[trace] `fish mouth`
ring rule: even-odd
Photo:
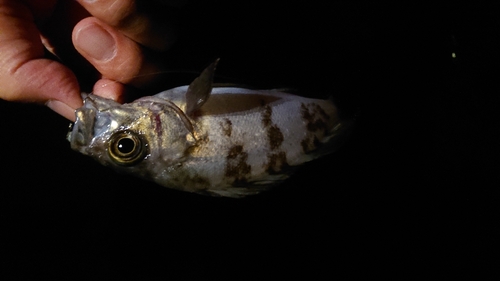
[[[108,129],[112,121],[111,117],[107,111],[121,105],[111,100],[90,94],[84,97],[84,105],[75,111],[76,119],[72,124],[67,135],[67,140],[71,143],[71,148],[84,154],[88,154],[86,152],[92,144],[97,136],[99,136]]]
[[[95,108],[87,108],[85,105],[84,107],[77,109],[75,113],[76,115],[76,119],[74,123],[70,124],[69,131],[67,135],[67,139],[70,143],[72,149],[85,153],[85,148],[91,144],[93,137],[96,112]]]

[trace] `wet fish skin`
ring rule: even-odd
[[[120,172],[129,173],[170,188],[215,196],[242,197],[266,190],[288,178],[297,166],[329,153],[336,149],[344,127],[338,116],[337,109],[331,101],[306,98],[275,90],[256,90],[234,87],[212,87],[211,81],[216,66],[212,63],[191,85],[174,88],[149,97],[144,97],[125,105],[93,95],[86,96],[84,106],[76,111],[76,120],[68,137],[73,149],[94,158],[102,164],[111,167]]]

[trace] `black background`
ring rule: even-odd
[[[350,1],[321,1],[279,5],[277,1],[241,1],[237,4],[226,1],[207,1],[184,8],[179,15],[180,40],[165,57],[173,69],[200,71],[217,57],[221,58],[217,73],[220,77],[264,87],[291,87],[310,97],[333,96],[345,118],[356,118],[356,126],[349,140],[338,152],[306,165],[282,186],[264,194],[241,200],[205,197],[171,190],[127,176],[119,175],[89,158],[73,152],[65,138],[68,122],[44,107],[0,101],[2,182],[0,190],[1,254],[8,274],[14,274],[21,279],[110,280],[127,277],[155,280],[173,276],[204,278],[232,277],[236,280],[269,277],[296,277],[303,279],[356,277],[361,275],[395,277],[430,276],[441,278],[471,276],[498,268],[499,225],[500,213],[499,168],[500,119],[498,109],[500,98],[499,70],[500,24],[498,7],[475,4],[355,4]],[[170,78],[172,86],[189,83],[189,79]]]

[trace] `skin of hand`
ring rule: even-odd
[[[157,53],[167,50],[174,37],[160,17],[151,16],[147,11],[154,11],[154,5],[159,5],[163,9],[168,9],[164,2],[169,1],[118,0],[0,0],[0,66],[0,99],[12,101],[43,103],[56,112],[70,120],[74,120],[74,110],[82,105],[81,84],[76,77],[86,77],[95,82],[92,93],[122,102],[127,84],[139,87],[149,82],[147,74],[158,71],[160,67],[148,53]],[[176,4],[183,1],[175,0]]]

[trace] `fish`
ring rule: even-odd
[[[339,117],[337,108],[331,99],[315,99],[298,96],[279,89],[261,90],[231,86],[218,86],[212,82],[218,60],[206,68],[190,85],[173,88],[151,96],[141,97],[132,102],[123,104],[91,94],[84,97],[84,105],[75,111],[76,119],[67,135],[72,149],[92,157],[103,165],[108,166],[120,173],[131,174],[169,188],[206,195],[239,198],[257,194],[281,183],[291,176],[300,165],[335,151],[343,138],[346,125]]]

